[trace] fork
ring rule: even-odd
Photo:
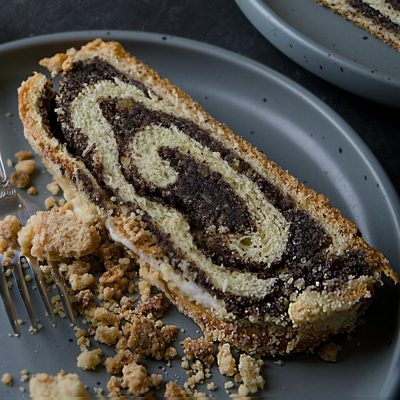
[[[42,271],[36,258],[29,255],[22,255],[19,246],[14,250],[14,256],[11,263],[12,272],[33,328],[36,330],[40,329],[32,303],[31,297],[26,283],[22,267],[22,263],[26,264],[30,269],[39,289],[39,292],[48,315],[54,327],[56,326],[56,320],[52,306],[48,296],[47,289]],[[14,215],[18,217],[22,226],[26,224],[27,220],[40,209],[32,202],[19,194],[9,180],[6,173],[2,157],[0,151],[0,221],[7,215]],[[20,326],[7,282],[5,269],[0,255],[0,293],[6,313],[15,334],[19,336],[21,332]],[[59,293],[67,316],[70,322],[75,325],[75,319],[67,288],[64,280],[55,266],[51,265],[51,274]]]

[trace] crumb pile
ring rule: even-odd
[[[169,302],[163,294],[155,291],[148,282],[139,277],[139,266],[136,256],[122,245],[111,240],[102,222],[93,216],[83,221],[75,214],[71,203],[55,206],[47,211],[42,211],[31,217],[22,229],[16,217],[8,217],[0,223],[0,236],[7,241],[6,250],[19,244],[24,254],[30,254],[38,259],[47,283],[52,283],[51,267],[58,268],[68,285],[75,312],[83,317],[83,325],[74,329],[80,351],[76,365],[83,370],[98,370],[102,365],[111,376],[106,387],[111,398],[125,395],[142,396],[164,385],[165,396],[194,397],[206,397],[195,388],[200,384],[205,384],[208,390],[213,391],[220,389],[212,381],[211,368],[217,359],[221,374],[235,378],[224,387],[228,393],[239,384],[238,393],[254,393],[263,387],[264,382],[260,369],[263,361],[247,356],[236,361],[228,344],[221,345],[217,353],[214,343],[203,337],[193,339],[188,337],[181,344],[184,354],[180,365],[186,370],[187,380],[180,387],[175,381],[164,382],[161,374],[150,374],[142,362],[147,359],[154,359],[169,366],[170,361],[178,356],[176,339],[178,326],[164,324],[163,319],[169,307]],[[60,372],[55,378],[42,373],[34,376],[30,382],[31,397],[35,399],[43,398],[43,393],[60,394],[65,381],[71,382],[72,388],[77,394],[82,386],[77,375]],[[51,300],[55,312],[61,317],[65,317],[60,297],[54,295]],[[105,357],[99,347],[100,343],[110,346],[116,353],[110,357]]]

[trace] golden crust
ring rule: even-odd
[[[171,302],[176,305],[179,311],[194,320],[200,327],[208,339],[231,343],[235,347],[250,354],[280,356],[296,352],[301,352],[317,346],[337,333],[351,332],[355,328],[359,314],[367,307],[370,301],[371,293],[366,288],[364,280],[356,284],[343,294],[345,298],[351,298],[352,305],[347,308],[340,309],[313,321],[308,321],[295,327],[284,327],[273,324],[266,324],[260,325],[250,324],[244,320],[236,321],[224,321],[216,317],[200,304],[188,300],[175,290],[170,290],[167,283],[163,280],[161,274],[144,262],[140,262],[140,276],[150,282],[164,292]],[[335,320],[339,322],[335,330]],[[361,292],[357,297],[357,289]]]
[[[382,254],[369,246],[360,236],[355,225],[341,215],[339,211],[331,206],[327,198],[306,187],[242,139],[237,136],[228,128],[214,119],[184,92],[167,80],[162,78],[153,70],[130,55],[117,42],[105,42],[100,39],[96,39],[78,50],[72,49],[63,54],[58,54],[51,58],[42,60],[41,64],[49,68],[53,75],[68,69],[77,60],[99,56],[115,64],[125,73],[140,80],[157,94],[174,102],[191,114],[194,122],[204,129],[215,132],[223,142],[229,141],[250,158],[269,179],[297,202],[299,208],[306,210],[327,229],[342,238],[346,243],[348,248],[364,249],[378,277],[382,272],[397,282],[398,277]],[[203,306],[187,301],[184,297],[170,291],[159,275],[153,270],[151,282],[156,283],[178,307],[183,312],[195,320],[210,338],[227,341],[245,351],[262,353],[281,354],[292,351],[301,351],[313,346],[326,339],[326,333],[319,331],[313,331],[313,325],[301,326],[294,334],[291,329],[272,325],[262,329],[255,325],[226,322],[213,317]],[[78,191],[85,184],[80,181],[76,171],[84,169],[84,165],[69,155],[56,139],[47,134],[47,128],[41,119],[38,107],[42,93],[49,82],[44,75],[36,73],[24,83],[19,90],[19,106],[20,116],[25,128],[25,135],[33,147],[41,156],[45,164],[65,192],[71,192],[72,184],[68,181],[74,178],[76,187],[72,189],[75,197],[77,190],[80,201],[93,208],[106,219],[104,212],[93,205],[83,192]],[[132,245],[140,253],[158,258],[164,253],[155,239],[143,225],[131,218],[119,217],[112,220],[112,224]],[[365,301],[360,298],[359,304],[350,310],[354,313]],[[97,188],[97,183],[92,179],[90,183]]]
[[[345,3],[338,3],[337,1],[327,0],[317,0],[318,3],[325,6],[330,8],[336,13],[342,16],[348,20],[354,23],[360,27],[368,31],[376,37],[399,51],[400,51],[400,35],[395,33],[381,25],[377,24],[367,17],[366,17],[349,5]]]

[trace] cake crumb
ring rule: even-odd
[[[54,377],[44,373],[39,373],[34,375],[31,379],[29,385],[30,395],[33,400],[56,399],[69,399],[90,400],[91,397],[80,380],[78,374],[67,374],[63,371],[61,371]]]
[[[250,356],[245,354],[241,354],[240,356],[238,368],[244,384],[248,388],[249,392],[253,394],[264,387],[265,381],[260,372],[264,362],[260,359],[257,360]]]
[[[211,382],[207,384],[207,389],[211,391],[214,391],[218,389],[218,388],[215,384],[214,382]]]
[[[203,337],[196,339],[186,338],[182,343],[183,348],[186,356],[188,360],[198,359],[207,365],[211,366],[214,361],[214,347],[213,343],[207,340]]]
[[[177,328],[171,325],[167,325],[160,328],[156,326],[156,322],[154,319],[148,318],[139,315],[135,315],[131,317],[131,322],[124,325],[123,330],[124,335],[127,337],[127,346],[136,352],[140,357],[144,358],[149,356],[158,360],[165,359],[166,351],[169,347],[169,344],[175,339]]]
[[[56,202],[54,198],[52,196],[48,196],[50,197],[46,198],[44,204],[47,209],[50,209],[56,206]]]
[[[174,399],[187,398],[192,397],[192,394],[187,392],[181,387],[172,381],[168,381],[165,387],[164,398],[170,399]]]
[[[27,174],[27,175],[31,175],[35,172],[36,166],[36,161],[32,159],[27,159],[19,161],[18,162],[15,166],[16,173],[17,172],[23,172]]]
[[[52,303],[54,313],[59,315],[61,318],[65,318],[66,315],[65,314],[63,306],[61,301],[61,297],[58,295],[56,295],[51,298],[51,305]]]
[[[4,385],[9,386],[11,387],[13,384],[13,378],[11,374],[9,373],[4,373],[2,376],[1,380]]]
[[[111,377],[107,383],[107,389],[109,393],[108,397],[112,397],[111,398],[115,397],[119,397],[119,396],[121,392],[121,378],[119,378],[116,376],[111,376]]]
[[[151,285],[149,281],[141,278],[138,285],[139,287],[139,291],[142,297],[142,299],[147,299],[151,294]]]
[[[28,186],[30,181],[30,177],[26,172],[22,171],[13,171],[10,176],[10,180],[11,184],[17,188],[21,188],[20,189],[24,188]]]
[[[94,339],[99,342],[102,343],[109,345],[113,345],[117,342],[119,334],[120,334],[119,329],[115,327],[114,327],[101,326],[97,327]]]
[[[38,189],[34,186],[30,186],[27,191],[27,194],[32,196],[36,196],[38,193]]]
[[[18,162],[31,159],[33,156],[32,152],[28,151],[21,150],[21,151],[16,152],[14,156],[16,158]]]
[[[47,190],[53,195],[58,195],[60,191],[60,188],[57,182],[53,181],[46,185]]]
[[[92,350],[86,350],[79,354],[77,358],[77,366],[85,370],[93,370],[99,365],[101,361],[101,357],[102,353],[101,349],[96,349]]]
[[[224,388],[226,389],[230,389],[234,387],[234,385],[233,381],[227,381],[226,383],[225,381]]]
[[[25,382],[29,380],[29,371],[26,369],[24,369],[20,371],[20,376],[21,374],[20,378],[21,382]]]
[[[236,371],[236,362],[231,352],[230,348],[230,344],[226,343],[221,345],[220,344],[217,356],[217,363],[221,374],[227,376],[231,376],[235,375]]]
[[[168,309],[169,305],[169,300],[161,293],[151,296],[149,296],[142,300],[137,306],[135,310],[136,313],[146,316],[150,314],[155,318],[159,319],[163,317]]]
[[[324,344],[319,348],[318,353],[319,357],[323,360],[327,362],[334,363],[337,361],[338,350],[338,346],[333,342],[329,342]]]
[[[104,364],[108,373],[113,374],[120,374],[125,364],[126,365],[135,362],[136,364],[139,360],[139,356],[127,349],[123,350],[119,350],[114,357],[108,357]]]
[[[8,248],[15,248],[17,244],[18,233],[21,229],[20,220],[15,216],[11,215],[7,215],[4,219],[0,221],[0,239],[2,242],[0,248],[0,252],[4,252]]]
[[[152,374],[151,376],[148,376],[146,368],[142,365],[134,363],[129,364],[124,366],[122,370],[122,378],[121,387],[126,388],[128,393],[134,396],[140,396],[148,392],[150,388],[157,387],[161,384],[162,379],[161,375]]]
[[[44,212],[39,212],[30,218],[26,226],[19,232],[18,241],[24,254],[30,254],[40,259],[44,259],[52,261],[62,261],[67,258],[79,258],[93,253],[98,250],[101,239],[99,231],[95,223],[86,223],[76,216],[72,210],[67,206],[60,208],[55,208],[50,211]]]

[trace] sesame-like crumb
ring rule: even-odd
[[[11,159],[7,159],[6,162],[7,165],[10,169],[13,165],[13,161]]]

